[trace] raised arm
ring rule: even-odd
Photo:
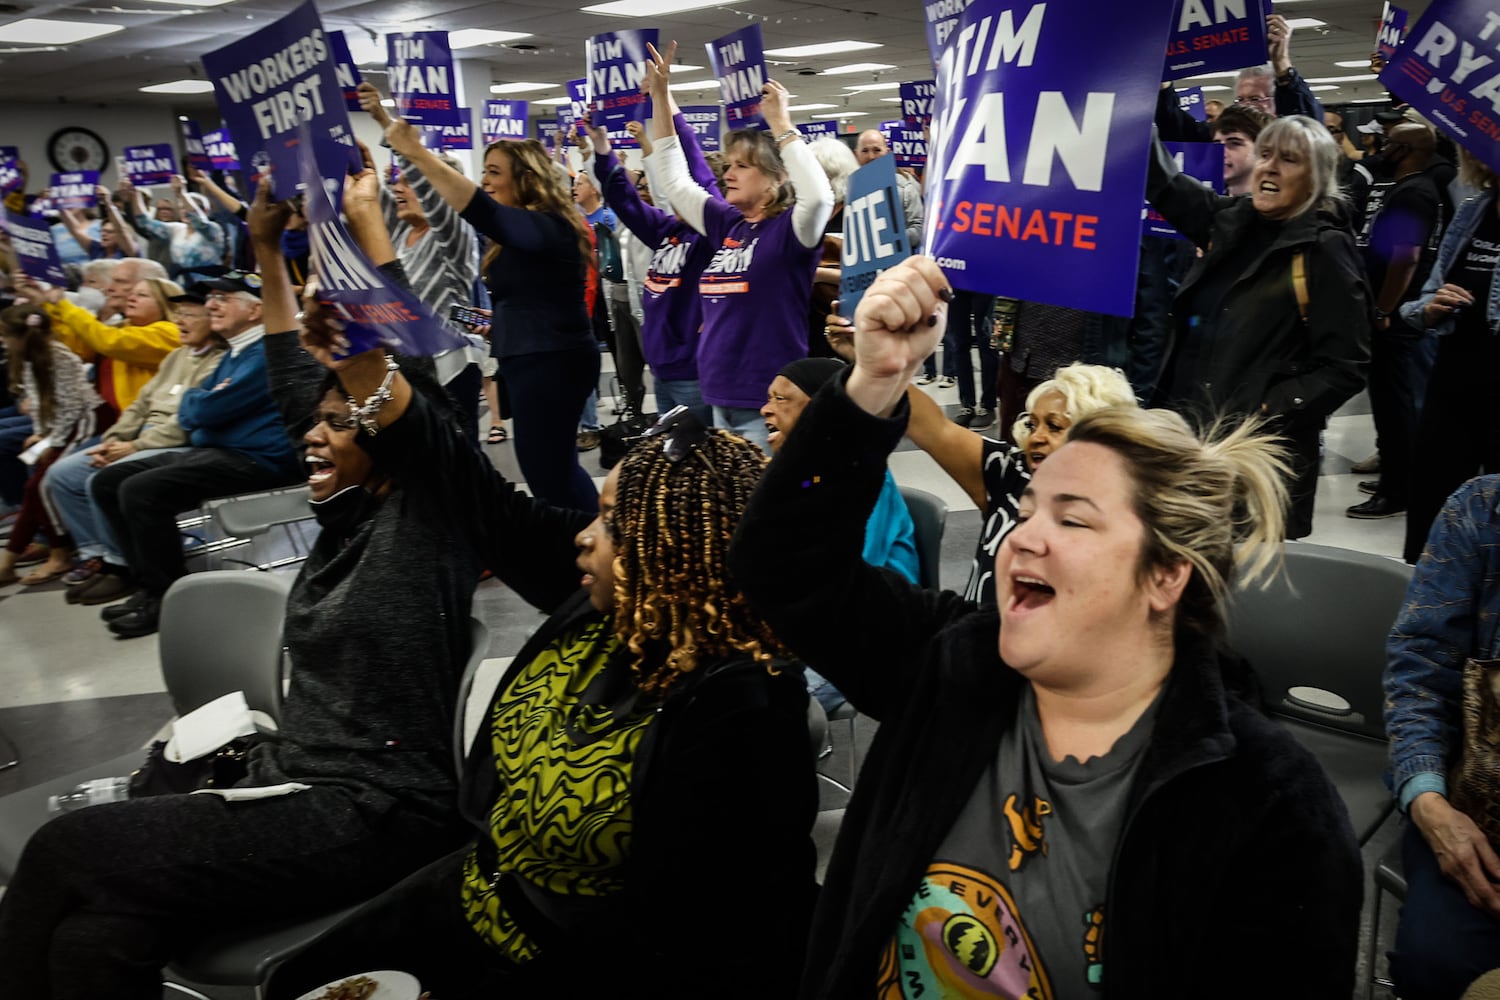
[[[662,210],[644,202],[630,180],[625,169],[611,149],[607,131],[601,128],[589,127],[589,133],[594,154],[591,160],[596,181],[606,203],[636,238],[654,248],[660,240],[663,228],[671,224],[673,218]]]
[[[86,223],[81,214],[81,210],[64,208],[59,210],[59,215],[66,229],[85,254],[92,256],[92,248],[95,242],[94,238],[88,231]]]
[[[310,416],[317,405],[324,369],[298,342],[298,305],[280,243],[291,209],[287,202],[273,202],[269,196],[269,184],[258,185],[246,219],[253,252],[261,268],[262,280],[261,299],[266,335],[264,339],[270,393],[278,408],[290,436],[296,441],[307,431]]]
[[[665,56],[648,44],[650,57],[642,87],[650,92],[654,104],[650,132],[654,147],[651,157],[653,183],[657,184],[662,195],[687,224],[700,233],[707,235],[705,205],[709,198],[708,193],[691,180],[671,112],[674,105],[668,85],[670,80],[670,60],[675,56],[676,42],[671,42]]]
[[[136,231],[124,219],[119,212],[107,188],[99,184],[96,188],[96,200],[101,210],[115,227],[117,242],[125,257],[138,256],[139,250],[136,240]]]
[[[796,200],[792,210],[793,230],[799,242],[810,248],[819,246],[834,205],[833,192],[825,174],[808,145],[793,128],[788,111],[788,93],[784,85],[769,79],[762,89],[761,111],[774,138],[786,135],[778,144],[788,176],[795,190]]]
[[[419,130],[402,118],[393,118],[380,103],[380,92],[370,83],[362,82],[357,89],[362,106],[383,130],[387,144],[425,177],[442,200],[455,211],[462,212],[477,195],[482,195],[478,185],[444,162],[422,143]]]
[[[983,476],[984,444],[980,435],[949,420],[935,401],[919,388],[911,386],[906,394],[910,412],[907,435],[917,446],[930,455],[949,476],[963,488],[981,512],[988,510],[988,499]]]
[[[1154,135],[1149,163],[1146,194],[1149,202],[1182,234],[1200,248],[1206,248],[1210,240],[1215,215],[1219,208],[1232,199],[1222,198],[1194,179],[1182,173],[1159,139]]]
[[[237,214],[241,213],[246,207],[236,196],[219,185],[209,176],[191,165],[187,165],[187,179],[197,186],[229,212]]]

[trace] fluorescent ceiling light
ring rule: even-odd
[[[1211,92],[1228,91],[1232,89],[1228,86],[1218,85],[1208,85],[1198,88],[1204,92]]]
[[[1183,80],[1199,80],[1210,79],[1233,78],[1238,77],[1239,71],[1226,71],[1203,74],[1181,78]]]
[[[537,105],[559,106],[571,103],[571,98],[566,96],[530,102]]]
[[[26,18],[0,27],[0,42],[45,45],[65,45],[78,43],[98,38],[124,30],[123,24],[89,23],[38,18]]]
[[[669,84],[668,89],[673,91],[684,90],[700,90],[719,87],[718,80],[708,80],[706,81],[688,81]]]
[[[1369,59],[1357,60],[1337,61],[1333,63],[1336,67],[1345,68],[1367,68],[1369,65]]]
[[[1315,92],[1335,91],[1340,89],[1340,87],[1336,85],[1327,84],[1325,85],[1310,86],[1308,90]]]
[[[893,103],[901,103],[902,99],[899,97],[883,97],[878,99],[882,102]]]
[[[141,92],[148,93],[171,94],[189,94],[208,93],[213,91],[214,86],[211,81],[195,79],[183,79],[181,80],[139,88]]]
[[[489,91],[494,94],[504,94],[528,92],[546,89],[554,89],[557,84],[547,83],[518,82],[499,84],[492,84]]]
[[[815,119],[843,119],[866,115],[866,112],[850,111],[834,114],[822,114],[809,116]]]
[[[821,103],[812,103],[803,105],[789,106],[785,110],[789,112],[798,112],[816,110],[820,110],[837,107],[837,104]]]
[[[629,17],[641,17],[662,15],[700,9],[719,5],[723,0],[617,0],[611,2],[583,7],[582,12],[606,15]]]
[[[1391,99],[1387,96],[1383,97],[1351,100],[1345,103],[1355,104],[1376,103],[1389,104]]]
[[[450,49],[456,50],[491,44],[508,42],[530,37],[530,33],[471,28],[449,32],[448,39]]]
[[[191,7],[211,7],[223,5],[233,1],[231,0],[147,0],[147,2],[151,2]]]
[[[763,55],[794,59],[879,48],[882,44],[844,40],[841,41],[821,43],[764,51]]]
[[[1362,82],[1373,81],[1377,79],[1376,74],[1366,74],[1334,77],[1306,79],[1305,82],[1312,84],[1323,84],[1353,82]]]
[[[1292,29],[1309,28],[1315,28],[1324,26],[1327,22],[1318,18],[1308,17],[1301,17],[1299,18],[1290,18],[1286,21],[1288,28]]]
[[[871,63],[854,63],[822,70],[820,75],[836,75],[887,70],[896,68],[894,64]]]
[[[857,92],[898,89],[902,84],[898,81],[867,84],[857,85],[849,85],[845,87],[846,90]]]

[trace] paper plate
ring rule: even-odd
[[[361,973],[339,978],[301,996],[297,1000],[317,1000],[334,987],[360,976],[373,980],[376,984],[375,990],[369,995],[368,1000],[417,1000],[420,994],[420,983],[415,977],[405,972],[385,970]]]

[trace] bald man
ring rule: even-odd
[[[1359,484],[1371,498],[1346,510],[1348,516],[1361,519],[1387,518],[1405,513],[1414,472],[1417,424],[1436,350],[1436,337],[1406,325],[1397,313],[1401,305],[1417,297],[1441,241],[1443,220],[1441,189],[1431,170],[1437,139],[1430,125],[1403,121],[1389,128],[1383,157],[1396,178],[1369,222],[1367,242],[1363,251],[1370,286],[1375,295],[1376,317],[1369,374],[1369,388],[1380,456],[1380,480]]]
[[[898,169],[897,178],[906,224],[906,232],[909,244],[913,252],[920,250],[923,228],[923,201],[920,183],[910,174]],[[889,143],[883,133],[872,129],[861,133],[856,141],[855,154],[859,164],[863,166],[890,153]]]

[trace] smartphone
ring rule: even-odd
[[[450,307],[448,316],[449,320],[455,323],[472,329],[490,324],[490,319],[480,310],[472,307],[456,304]]]

